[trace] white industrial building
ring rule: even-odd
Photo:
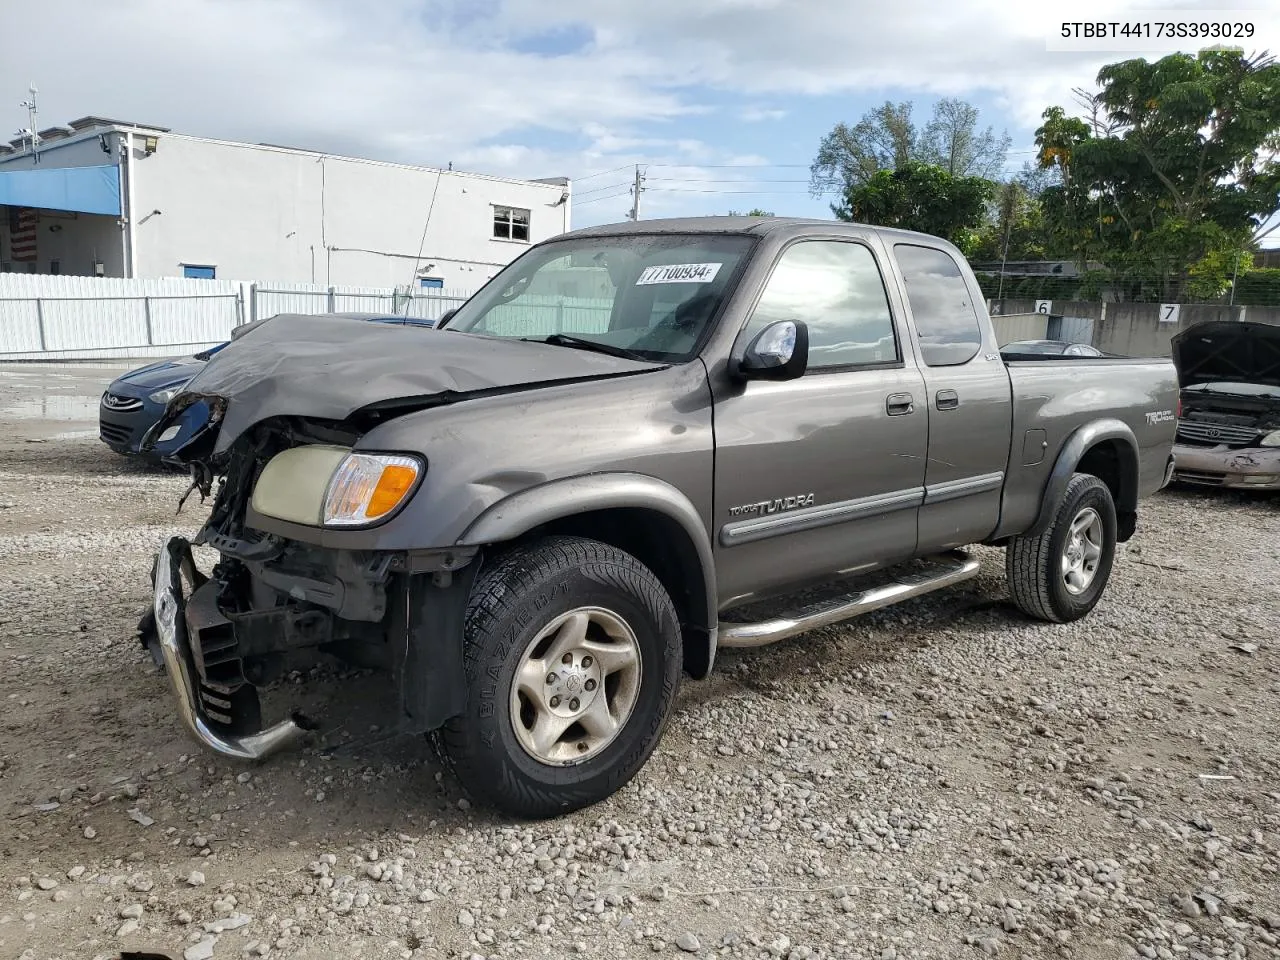
[[[382,287],[441,287],[473,291],[530,245],[570,229],[569,179],[519,180],[427,167],[372,161],[272,145],[241,143],[177,134],[165,128],[87,116],[66,126],[40,131],[37,149],[29,139],[0,144],[0,272],[126,277],[188,277]]]

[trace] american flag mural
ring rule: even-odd
[[[36,210],[29,208],[10,208],[9,215],[10,251],[10,259],[15,262],[35,262],[37,258],[37,232],[39,216]]]

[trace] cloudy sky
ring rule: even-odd
[[[827,201],[807,195],[808,168],[822,135],[841,119],[851,122],[885,99],[914,101],[922,123],[939,96],[962,96],[979,107],[984,121],[1012,135],[1011,168],[1029,159],[1040,112],[1051,103],[1068,104],[1070,87],[1091,84],[1099,65],[1134,54],[1095,51],[1047,52],[1046,39],[1062,25],[1062,5],[1013,0],[331,0],[0,0],[6,39],[0,63],[0,120],[13,132],[27,122],[20,104],[31,81],[39,87],[42,127],[93,114],[160,125],[188,134],[302,146],[352,155],[526,177],[569,176],[576,179],[574,221],[579,225],[622,219],[631,202],[625,192],[635,163],[647,169],[642,216],[721,213],[758,206],[782,214],[829,216]],[[1256,9],[1257,48],[1280,49],[1280,3],[1272,0],[1134,2],[1130,0],[1072,3],[1071,20],[1131,18],[1144,7],[1166,12]]]

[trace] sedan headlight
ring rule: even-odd
[[[149,396],[150,400],[155,403],[167,405],[176,395],[182,391],[185,386],[185,383],[157,391]]]
[[[374,522],[392,512],[404,502],[415,488],[422,469],[421,462],[411,456],[378,454],[352,453],[345,457],[332,476],[327,487],[321,521],[326,526],[363,526]]]
[[[1264,435],[1260,441],[1260,446],[1267,447],[1280,447],[1280,430],[1274,430]]]

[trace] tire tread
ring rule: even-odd
[[[489,641],[537,585],[567,569],[576,569],[594,581],[634,595],[646,607],[656,623],[670,625],[676,648],[668,652],[668,669],[664,669],[663,716],[639,763],[620,764],[610,775],[609,794],[617,790],[639,770],[662,734],[678,686],[681,660],[679,623],[675,607],[656,575],[630,554],[598,541],[568,536],[557,536],[509,548],[494,556],[489,567],[481,571],[468,602],[464,624],[464,670],[469,684],[482,675],[495,654]],[[469,795],[507,811],[530,817],[550,816],[578,806],[566,796],[566,788],[541,788],[506,772],[500,785],[494,785],[490,758],[477,750],[468,712],[449,721],[431,737],[438,753]]]
[[[1033,618],[1054,623],[1063,623],[1070,619],[1056,610],[1049,588],[1049,565],[1055,561],[1053,542],[1055,534],[1062,525],[1071,521],[1077,502],[1086,490],[1097,487],[1111,495],[1100,479],[1090,474],[1076,473],[1069,480],[1060,505],[1047,529],[1037,536],[1021,536],[1013,538],[1006,548],[1006,576],[1013,601],[1022,612]]]

